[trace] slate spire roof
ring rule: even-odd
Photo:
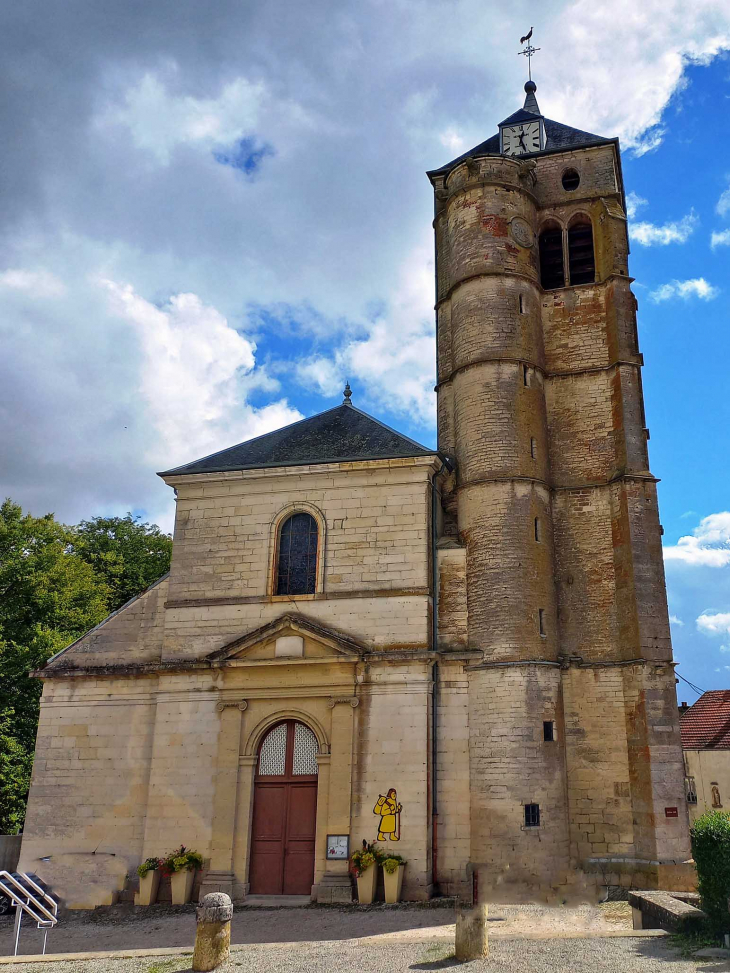
[[[352,405],[347,394],[350,390],[348,384],[345,401],[339,406],[182,466],[163,472],[160,476],[221,472],[274,467],[435,455],[437,450],[425,447],[389,427]]]
[[[574,128],[544,117],[540,112],[536,97],[536,84],[530,81],[525,84],[526,97],[524,107],[503,120],[500,124],[515,124],[541,118],[544,122],[546,141],[545,148],[538,153],[531,153],[519,156],[520,160],[540,154],[615,142],[615,139],[606,138]],[[446,173],[458,164],[468,158],[479,155],[500,155],[500,134],[496,134],[439,168],[428,172],[429,176]]]
[[[695,703],[680,716],[680,729],[683,748],[692,750],[707,749],[730,749],[730,690],[714,690],[705,692]]]

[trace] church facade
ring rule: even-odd
[[[202,891],[223,890],[240,900],[251,894],[309,894],[320,903],[351,900],[348,854],[373,839],[406,859],[404,898],[465,892],[477,867],[494,895],[548,897],[595,884],[689,887],[689,838],[655,481],[649,470],[634,296],[628,271],[628,236],[618,143],[545,119],[528,81],[524,108],[500,124],[499,133],[429,176],[435,193],[438,377],[438,449],[428,449],[390,429],[346,400],[325,413],[162,474],[177,500],[171,573],[48,663],[21,864],[51,881],[73,906],[109,902],[141,861],[183,844],[203,853]]]

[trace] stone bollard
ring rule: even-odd
[[[213,892],[205,895],[196,910],[197,930],[192,965],[192,971],[209,971],[214,970],[229,959],[230,951],[230,923],[233,912],[231,899],[226,893]]]
[[[466,962],[487,957],[489,953],[487,928],[488,908],[486,903],[474,904],[469,903],[459,903],[457,907],[455,941],[455,954],[457,961]]]

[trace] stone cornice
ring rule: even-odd
[[[375,473],[390,469],[439,469],[441,464],[436,449],[432,453],[411,457],[396,457],[390,458],[275,467],[261,467],[253,469],[191,474],[166,474],[162,479],[171,486],[190,485],[203,485],[215,482],[227,482],[253,479],[290,477],[313,474],[331,475],[335,474],[346,475],[358,472],[371,472]]]

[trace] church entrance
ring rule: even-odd
[[[289,720],[276,725],[266,735],[260,745],[255,777],[251,849],[250,894],[310,894],[314,878],[314,868],[317,792],[317,738],[309,728],[300,722]]]

